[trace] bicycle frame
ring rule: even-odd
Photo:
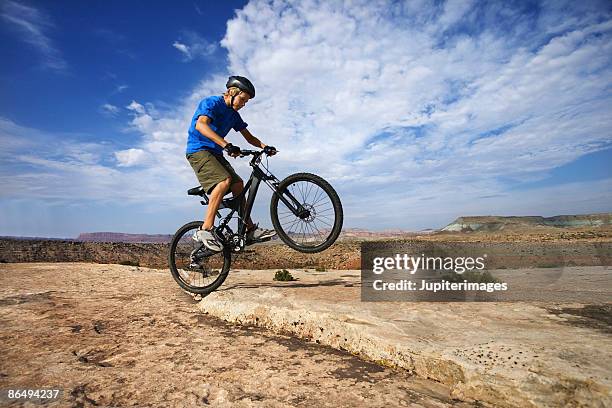
[[[215,230],[220,231],[227,230],[230,234],[234,233],[228,225],[236,211],[239,215],[238,220],[238,229],[237,234],[243,237],[246,233],[246,221],[250,216],[257,193],[261,182],[266,183],[279,198],[292,212],[297,217],[305,218],[309,216],[309,211],[305,209],[295,197],[286,189],[283,192],[278,189],[280,182],[274,175],[269,172],[264,172],[259,165],[261,161],[262,152],[247,150],[243,150],[241,158],[250,155],[254,155],[249,164],[253,169],[250,178],[239,195],[231,198],[223,199],[219,209],[227,208],[232,210],[224,219],[218,210],[216,214],[218,218],[223,218],[219,225]],[[241,211],[241,202],[247,192],[246,202],[243,214]],[[205,201],[200,202],[204,205],[208,205],[208,197],[204,194]]]

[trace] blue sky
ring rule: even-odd
[[[26,2],[0,1],[0,187],[0,235],[71,237],[81,232],[104,231],[171,233],[182,223],[202,216],[201,206],[184,192],[197,181],[184,157],[186,130],[198,100],[221,93],[228,74],[247,75],[256,84],[258,95],[241,113],[253,133],[282,152],[269,162],[278,178],[299,170],[323,175],[337,188],[345,206],[345,227],[421,229],[442,227],[460,215],[548,215],[611,211],[612,195],[612,5],[608,2],[472,2],[468,1],[348,2],[193,2]],[[256,219],[269,226],[268,191],[262,190],[255,211]],[[246,178],[249,170],[244,161],[234,161],[236,169]],[[228,140],[245,147],[239,134],[229,134]]]

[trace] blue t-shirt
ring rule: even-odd
[[[212,119],[209,124],[210,128],[223,138],[227,135],[230,129],[237,131],[244,129],[249,125],[243,121],[238,112],[226,105],[222,96],[212,96],[202,100],[199,104],[193,116],[188,132],[188,136],[186,154],[190,154],[202,150],[206,150],[218,154],[222,154],[223,150],[221,147],[205,136],[200,133],[195,127],[199,116],[204,115]]]

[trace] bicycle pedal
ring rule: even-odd
[[[259,239],[255,239],[247,241],[246,244],[247,246],[260,243],[266,242],[271,240],[272,238],[273,237],[269,237],[267,238]]]

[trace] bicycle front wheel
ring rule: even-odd
[[[293,249],[301,252],[312,253],[323,251],[333,244],[340,234],[343,221],[343,209],[337,193],[329,183],[319,176],[308,173],[296,173],[285,178],[279,185],[277,191],[272,197],[270,209],[272,223],[280,239]]]
[[[226,280],[231,264],[231,253],[229,249],[216,253],[205,248],[203,244],[192,239],[194,232],[202,225],[202,221],[193,221],[181,227],[176,233],[171,241],[169,255],[169,265],[173,277],[180,287],[189,292],[195,294],[206,295],[217,289]]]

